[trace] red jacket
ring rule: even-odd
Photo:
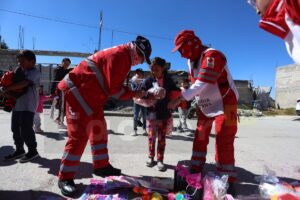
[[[230,73],[226,67],[227,63],[227,59],[223,53],[217,50],[213,49],[205,51],[204,51],[202,55],[201,63],[199,63],[199,67],[196,69],[189,69],[189,77],[192,83],[195,83],[196,80],[199,80],[203,82],[212,84],[217,83],[219,87],[222,96],[226,96],[227,93],[230,87],[230,80],[228,80],[229,76],[231,77]]]
[[[13,77],[14,73],[13,71],[9,71],[5,73],[4,74],[1,78],[0,82],[0,86],[2,86],[6,87],[11,85],[12,83],[13,85]]]
[[[285,40],[288,52],[293,59],[296,63],[300,63],[300,0],[273,0],[266,12],[260,21],[259,26],[263,29]]]
[[[133,92],[122,85],[131,67],[131,58],[128,45],[121,45],[115,47],[99,51],[83,61],[76,67],[59,83],[58,88],[65,92],[66,101],[72,106],[80,106],[87,115],[91,115],[98,110],[103,109],[103,106],[109,97],[114,97],[120,99],[128,99],[133,97]]]

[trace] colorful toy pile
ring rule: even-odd
[[[125,176],[113,176],[100,180],[92,179],[89,186],[79,200],[125,200],[129,199],[138,200],[201,200],[235,200],[232,196],[227,194],[228,184],[228,176],[225,175],[220,177],[211,172],[202,178],[200,173],[191,174],[188,166],[183,164],[178,164],[175,170],[174,187],[171,180],[152,177],[145,177],[141,178]],[[266,173],[263,175],[256,178],[260,182],[259,186],[260,194],[262,199],[279,200],[300,200],[300,182],[289,183],[291,184],[282,181],[277,178],[274,172],[266,168]]]

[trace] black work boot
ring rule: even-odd
[[[13,153],[6,156],[4,158],[5,161],[11,161],[16,159],[21,158],[25,155],[25,150],[23,149],[19,150],[17,150],[13,152]]]
[[[110,165],[109,166],[102,168],[100,168],[94,169],[94,174],[98,176],[104,177],[109,176],[117,176],[121,175],[121,170],[113,167],[114,166]]]
[[[234,197],[236,196],[236,191],[235,184],[233,183],[229,183],[229,186],[227,190],[227,194],[233,195],[231,196]]]
[[[38,150],[32,150],[30,151],[23,156],[19,161],[21,163],[25,163],[30,161],[38,157],[39,157],[39,155],[37,151]]]
[[[77,192],[75,184],[73,179],[68,179],[70,180],[59,180],[58,182],[58,186],[61,190],[61,193],[65,196],[71,197]]]

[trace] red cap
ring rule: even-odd
[[[195,35],[193,30],[184,30],[180,32],[179,32],[175,38],[174,42],[175,44],[175,48],[173,48],[172,52],[176,52],[184,43],[185,42],[189,40],[192,40],[196,38],[196,39],[201,40]]]

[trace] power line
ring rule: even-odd
[[[30,14],[22,12],[9,10],[1,8],[0,7],[0,11],[16,14],[39,19],[51,21],[59,23],[70,24],[68,25],[73,25],[90,28],[99,30],[99,27],[97,26],[85,24],[72,22],[64,20],[56,19],[48,17],[41,16],[35,15]],[[108,31],[112,31],[126,34],[135,35],[142,35],[146,37],[159,39],[164,40],[169,40],[173,41],[173,39],[166,37],[156,35],[144,34],[133,32],[117,29],[110,28],[106,27],[102,27],[102,29]]]

